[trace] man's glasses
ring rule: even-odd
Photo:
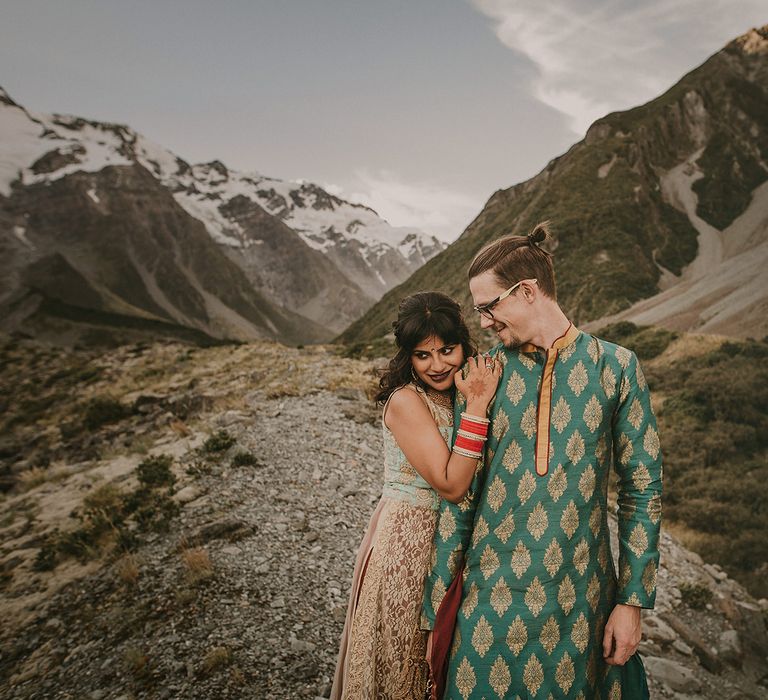
[[[496,298],[485,304],[472,306],[474,310],[490,320],[495,320],[492,310],[498,303],[506,298],[518,287],[525,281],[536,283],[537,279],[534,278],[529,280],[521,280],[508,289]]]

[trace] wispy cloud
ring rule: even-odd
[[[539,71],[533,85],[535,97],[568,116],[569,127],[581,137],[593,121],[611,111],[630,108],[655,97],[729,41],[752,27],[768,22],[765,0],[650,0],[640,3],[635,0],[547,0],[469,0],[474,6],[493,20],[497,37],[505,45],[529,58]]]
[[[451,242],[459,236],[474,217],[478,214],[484,203],[484,198],[428,182],[408,182],[393,172],[358,170],[347,185],[323,185],[327,190],[347,200],[369,206],[392,225],[414,227],[431,234],[446,242]]]

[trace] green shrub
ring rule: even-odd
[[[232,467],[252,466],[256,466],[258,463],[258,458],[250,452],[243,451],[236,453],[232,460]]]
[[[164,455],[158,455],[145,458],[139,465],[137,469],[137,477],[141,484],[149,488],[153,488],[163,486],[171,486],[175,483],[176,478],[171,469],[173,462],[172,456]]]
[[[218,432],[208,438],[203,445],[203,451],[209,454],[223,452],[232,447],[236,442],[235,438],[229,435],[229,433],[225,430],[219,430]]]
[[[85,427],[91,430],[97,429],[103,425],[116,422],[123,419],[130,414],[130,410],[116,399],[106,396],[95,398],[88,402],[85,409],[84,422]]]
[[[679,587],[682,597],[682,602],[690,608],[700,610],[705,608],[707,604],[711,603],[713,596],[712,591],[706,586],[698,583],[690,582],[683,582]]]

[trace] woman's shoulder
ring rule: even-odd
[[[425,413],[429,416],[429,411],[427,406],[423,397],[424,392],[413,384],[406,384],[398,388],[391,394],[384,407],[384,417],[386,426],[386,418],[390,416],[396,419],[405,419],[416,418]]]

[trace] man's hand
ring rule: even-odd
[[[623,604],[617,604],[614,608],[609,617],[604,630],[603,644],[604,660],[610,665],[623,666],[636,651],[641,639],[641,608]]]

